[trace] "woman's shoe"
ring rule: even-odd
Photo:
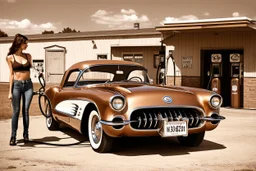
[[[10,142],[10,146],[14,146],[17,145],[16,140],[16,138],[12,137],[11,136]]]
[[[24,138],[24,142],[25,144],[29,142],[29,140],[28,136],[25,136]]]

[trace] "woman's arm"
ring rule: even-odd
[[[28,52],[27,55],[27,59],[29,62],[31,66],[31,69],[33,67],[32,64],[32,57]]]
[[[8,98],[11,99],[12,99],[12,89],[13,85],[14,75],[12,64],[12,56],[10,55],[6,57],[6,60],[8,64],[10,72],[9,81],[10,82],[9,87],[9,91]]]

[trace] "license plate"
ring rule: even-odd
[[[166,137],[181,136],[187,136],[188,134],[188,122],[186,121],[164,121],[163,125],[162,126],[162,127],[159,132],[162,137]]]

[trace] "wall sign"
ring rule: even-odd
[[[97,57],[98,60],[106,60],[107,58],[107,54],[98,54]]]
[[[43,73],[44,71],[44,60],[33,60],[32,63],[33,61],[33,65],[34,73],[33,74],[35,78],[39,76],[38,75],[39,73]]]
[[[211,57],[211,62],[216,63],[218,63],[222,62],[222,55],[220,54],[212,54]]]
[[[191,68],[192,66],[192,56],[187,56],[189,57],[182,57],[182,67],[185,68]]]
[[[240,62],[240,54],[236,53],[232,54],[230,54],[230,62]]]

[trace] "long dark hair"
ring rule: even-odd
[[[9,50],[8,55],[15,54],[19,48],[20,48],[21,44],[26,43],[26,41],[29,39],[25,36],[20,34],[16,34],[14,39],[12,45]]]

